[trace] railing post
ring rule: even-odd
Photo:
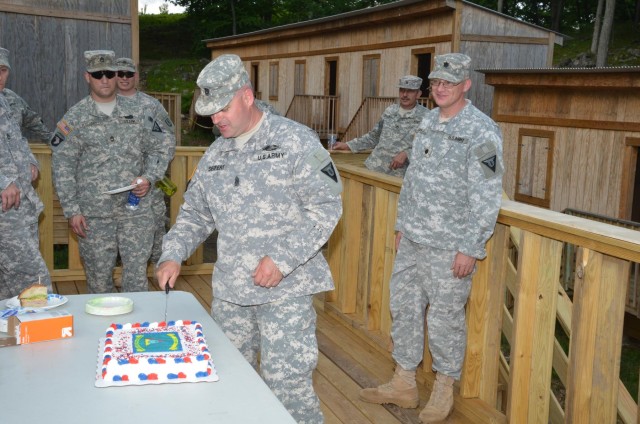
[[[523,230],[521,236],[518,260],[518,274],[515,297],[513,332],[513,340],[510,357],[510,380],[507,407],[507,418],[510,423],[547,424],[549,413],[550,388],[556,317],[556,311],[562,250],[562,242],[548,238]]]
[[[567,394],[565,410],[566,422],[573,423],[616,423],[617,412],[620,361],[622,338],[625,308],[625,296],[629,273],[629,267],[627,261],[584,248],[580,248],[576,257],[576,278],[573,304],[572,331],[567,382]]]

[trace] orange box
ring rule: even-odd
[[[59,311],[48,311],[11,316],[8,325],[8,334],[15,337],[18,344],[23,344],[73,337],[73,315],[64,309]]]

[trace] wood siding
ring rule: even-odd
[[[72,2],[64,2],[53,0],[1,0],[0,5],[0,45],[10,51],[11,71],[7,86],[25,99],[32,109],[40,113],[45,124],[52,129],[65,112],[89,92],[83,76],[85,65],[83,52],[87,50],[106,49],[115,50],[117,57],[128,56],[138,60],[138,29],[137,0],[76,0]]]
[[[205,40],[213,58],[225,53],[238,54],[247,65],[259,63],[261,71],[259,75],[263,98],[269,98],[266,85],[269,76],[261,70],[267,69],[270,61],[279,60],[280,84],[277,102],[272,103],[282,113],[288,110],[294,97],[295,63],[301,60],[306,62],[306,95],[325,95],[325,61],[328,56],[338,61],[338,80],[339,111],[336,130],[342,134],[363,103],[363,71],[366,58],[380,56],[378,97],[398,97],[397,81],[401,76],[418,73],[415,55],[428,51],[437,55],[455,51],[468,54],[474,61],[473,67],[500,66],[540,67],[548,65],[555,39],[561,41],[561,37],[549,31],[505,16],[464,1],[424,0],[403,0],[394,3],[252,33],[210,40]],[[486,113],[490,113],[492,88],[483,85],[483,75],[474,72],[472,76],[474,87],[470,93],[470,100]]]
[[[552,166],[547,184],[550,190],[548,208],[558,211],[570,208],[615,218],[630,219],[633,183],[636,170],[635,163],[628,160],[630,149],[636,149],[631,140],[640,138],[640,67],[574,71],[568,70],[486,71],[486,81],[495,87],[493,117],[503,129],[505,172],[503,180],[504,190],[510,198],[516,198],[517,167],[534,165],[518,163],[518,152],[521,132],[539,133],[553,135]]]

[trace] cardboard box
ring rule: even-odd
[[[8,334],[15,337],[18,344],[23,344],[73,337],[73,315],[66,310],[52,311],[54,310],[10,316],[8,326]]]

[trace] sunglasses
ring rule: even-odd
[[[117,75],[119,78],[133,78],[135,74],[135,72],[127,71],[119,71],[118,70]]]
[[[102,77],[106,77],[107,79],[111,79],[115,77],[116,71],[103,70],[101,71],[90,72],[91,77],[98,80],[102,79]]]

